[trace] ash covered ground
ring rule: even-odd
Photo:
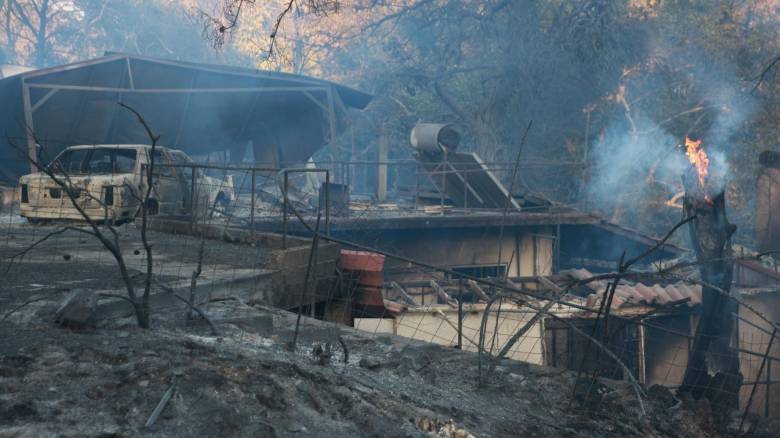
[[[154,330],[138,330],[130,320],[104,322],[92,331],[73,331],[57,327],[36,309],[34,318],[26,310],[0,323],[3,336],[0,346],[0,436],[16,436],[471,436],[707,436],[686,410],[666,411],[663,398],[645,400],[649,415],[640,419],[639,407],[631,390],[621,382],[604,381],[599,401],[567,407],[574,377],[569,372],[517,363],[501,365],[487,385],[477,385],[475,355],[389,336],[376,336],[307,319],[295,354],[286,349],[294,324],[294,315],[286,312],[254,308],[227,301],[210,308],[221,334],[214,337],[202,323],[185,328],[182,318],[154,318]],[[175,381],[174,395],[155,424],[148,428],[143,426],[168,388]],[[316,346],[333,341],[333,356],[325,363],[313,354]],[[334,339],[340,332],[349,352],[348,363],[343,363],[343,350]]]

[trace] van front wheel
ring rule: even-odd
[[[147,216],[153,216],[159,214],[159,204],[157,200],[153,199],[147,199],[146,206]],[[139,205],[134,217],[134,219],[142,218],[143,213],[143,208]]]
[[[146,208],[148,217],[149,216],[154,216],[159,214],[159,204],[157,200],[153,199],[148,199],[146,203]]]

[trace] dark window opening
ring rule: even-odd
[[[506,273],[506,265],[471,265],[467,266],[452,267],[451,270],[468,276],[480,278],[491,278],[504,277]],[[449,278],[457,278],[450,274]]]
[[[167,165],[172,163],[164,153],[159,149],[155,149],[154,154],[154,175],[160,175],[166,177],[174,177],[174,171],[173,167]]]
[[[53,162],[53,168],[55,172],[63,172],[70,175],[87,174],[97,174],[130,173],[134,171],[137,153],[135,149],[105,148],[91,148],[89,149],[73,149],[62,152]]]
[[[546,317],[544,321],[545,364],[549,366],[590,373],[595,373],[602,377],[620,380],[624,378],[624,371],[621,365],[594,345],[590,339],[573,330],[565,323]],[[594,338],[614,351],[632,374],[638,375],[639,371],[640,338],[637,325],[610,316],[609,326],[611,331],[607,338],[602,331],[596,330]],[[594,318],[569,318],[568,323],[574,325],[583,333],[590,335],[593,331]]]
[[[104,202],[107,206],[112,206],[114,203],[114,187],[110,186],[107,186],[103,188],[103,192]]]
[[[195,163],[189,156],[184,153],[180,151],[169,151],[171,162],[178,165],[194,165]],[[193,167],[185,167],[176,167],[183,177],[189,184],[192,180]],[[200,168],[195,168],[195,174],[196,178],[201,178],[204,176],[204,172]]]

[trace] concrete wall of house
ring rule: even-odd
[[[762,360],[762,356],[766,353],[772,327],[755,313],[742,306],[740,310],[740,317],[748,321],[738,323],[738,347],[749,352],[740,352],[740,369],[745,382],[740,392],[740,409],[745,409],[753,387],[752,382],[759,381],[751,406],[750,412],[759,415],[780,416],[780,360],[767,360],[762,374],[758,376]],[[645,328],[645,382],[649,385],[654,383],[676,388],[682,382],[688,359],[688,338],[669,332],[694,333],[699,318],[693,315],[689,321],[686,317],[665,316],[649,319],[649,325],[659,326],[664,329]],[[752,295],[742,295],[742,299],[751,307],[772,321],[780,321],[780,293],[760,293]],[[780,359],[780,339],[775,339],[769,354],[773,358]],[[766,385],[767,380],[778,383]]]
[[[418,309],[411,309],[394,319],[355,318],[354,323],[356,328],[375,333],[389,333],[422,341],[448,346],[456,346],[458,341],[457,332],[458,310],[447,306],[436,305]],[[494,352],[500,350],[511,336],[527,323],[535,314],[527,309],[511,304],[503,304],[497,326],[496,323],[496,313],[491,310],[486,326],[486,342],[489,348],[489,342],[496,332]],[[511,359],[542,365],[544,361],[543,323],[540,318],[510,350],[507,357]],[[464,310],[462,346],[465,351],[478,352],[479,330],[484,314],[484,304],[468,305]],[[558,308],[555,313],[564,316],[569,314],[568,308]]]
[[[780,169],[771,167],[765,167],[757,181],[756,204],[756,241],[759,252],[768,251],[780,249]]]
[[[689,338],[683,334],[688,335],[691,330],[691,317],[687,315],[672,315],[647,319],[644,327],[645,359],[645,369],[644,382],[648,385],[657,384],[670,387],[677,387],[682,383],[688,359]]]
[[[745,322],[739,323],[739,348],[763,355],[766,351],[771,336],[764,331],[772,332],[772,328],[752,311],[741,307],[739,316],[764,329],[759,329]],[[780,382],[780,360],[768,360],[760,377],[757,376],[761,364],[762,358],[756,355],[743,352],[740,355],[740,366],[745,382],[754,382],[757,378],[761,382],[771,381]],[[768,414],[773,417],[780,415],[780,383],[770,384],[768,392],[766,383],[758,383],[750,411],[760,415]],[[743,294],[742,299],[749,305],[772,321],[780,321],[780,294],[774,293],[763,293],[752,295]],[[743,385],[740,395],[741,408],[745,409],[753,385]],[[769,356],[780,359],[780,339],[775,339],[770,350]]]
[[[458,340],[457,331],[458,311],[447,306],[431,306],[420,310],[411,310],[394,319],[355,319],[355,327],[363,330],[384,333],[390,333],[409,338],[451,347],[456,346]],[[508,358],[538,364],[543,364],[543,354],[541,334],[541,325],[538,321],[515,345],[508,354]],[[512,305],[503,305],[498,325],[498,336],[496,336],[494,351],[498,351],[510,337],[534,315]],[[463,350],[476,352],[479,339],[479,329],[484,311],[469,311],[464,315],[463,326]],[[492,312],[488,318],[486,342],[494,338],[496,323],[496,315]]]
[[[383,241],[392,242],[392,250],[397,253],[414,258],[419,261],[443,267],[456,267],[480,265],[496,265],[498,261],[499,245],[499,230],[495,228],[485,229],[466,228],[462,229],[436,229],[413,232],[399,232],[383,237]],[[501,244],[501,264],[508,265],[509,277],[553,274],[553,252],[554,230],[550,227],[528,227],[520,229],[505,229]],[[399,281],[415,279],[403,274],[393,274],[393,268],[404,267],[403,263],[387,259],[386,266],[386,279]]]
[[[735,263],[733,278],[735,283],[741,287],[745,288],[764,287],[768,287],[780,285],[780,267],[775,260],[774,264],[766,265],[756,261],[748,260],[742,260]],[[743,257],[744,253],[738,256]]]

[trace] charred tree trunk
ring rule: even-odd
[[[701,279],[704,284],[702,292],[702,308],[680,393],[689,393],[696,399],[705,398],[710,401],[717,418],[728,418],[722,414],[737,409],[742,378],[739,368],[739,357],[733,343],[736,321],[732,315],[738,311],[738,305],[730,293],[733,269],[733,262],[730,238],[737,228],[726,219],[724,191],[719,191],[710,198],[707,193],[707,186],[701,187],[696,172],[692,170],[682,178],[686,191],[684,202],[684,211],[688,217],[696,216],[689,224],[691,243],[698,261]]]

